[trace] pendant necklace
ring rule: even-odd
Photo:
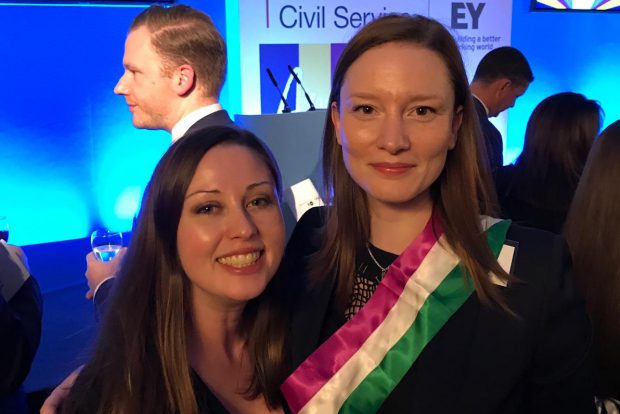
[[[371,259],[380,270],[381,272],[380,276],[377,281],[381,281],[387,271],[389,266],[388,267],[384,267],[380,265],[380,264],[374,256],[371,250],[368,242],[367,241],[366,246],[366,247]]]

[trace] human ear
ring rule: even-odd
[[[331,120],[334,126],[334,129],[337,141],[339,145],[342,145],[342,142],[340,134],[340,115],[338,105],[336,101],[333,101],[330,106],[330,112]]]
[[[194,88],[195,84],[195,74],[192,65],[184,64],[177,67],[174,72],[173,77],[173,87],[178,96],[182,96],[187,94]]]
[[[499,89],[497,89],[503,93],[504,93],[508,92],[512,87],[513,86],[513,82],[510,79],[506,78],[502,78],[498,80],[499,84]]]

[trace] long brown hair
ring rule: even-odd
[[[515,163],[516,173],[510,189],[520,200],[527,200],[535,205],[546,207],[559,205],[565,208],[572,199],[591,147],[600,129],[602,110],[599,104],[581,94],[570,92],[564,92],[548,96],[537,105],[528,121],[525,135],[523,151]]]
[[[620,399],[620,240],[618,233],[620,225],[620,121],[616,121],[605,129],[595,142],[589,155],[572,203],[569,212],[565,226],[565,235],[572,254],[576,281],[585,296],[587,309],[593,323],[598,370],[600,382],[598,392],[600,396]]]
[[[486,164],[480,162],[484,149],[464,67],[458,48],[451,34],[437,21],[421,16],[388,15],[377,19],[362,28],[349,42],[342,53],[335,70],[329,102],[340,105],[340,91],[349,68],[362,54],[370,49],[389,42],[410,42],[421,46],[437,53],[447,67],[455,96],[455,110],[462,106],[463,118],[454,149],[448,152],[445,167],[437,181],[431,187],[435,205],[444,225],[447,241],[458,256],[473,280],[478,296],[483,303],[493,303],[507,309],[495,286],[489,279],[489,271],[505,279],[510,278],[492,254],[480,225],[480,214],[493,215],[496,202]],[[327,115],[323,138],[323,166],[325,193],[332,206],[328,211],[323,231],[324,243],[313,259],[312,277],[315,281],[336,273],[336,295],[341,306],[346,306],[351,290],[355,266],[355,255],[370,237],[370,220],[366,195],[350,176],[344,165],[342,151],[336,140],[335,128],[330,116]]]
[[[164,62],[163,73],[168,74],[178,66],[184,64],[188,64],[192,67],[197,78],[197,84],[202,88],[204,97],[218,97],[225,79],[227,63],[226,44],[209,16],[202,12],[186,5],[176,5],[169,7],[154,5],[138,14],[130,26],[130,32],[144,25],[150,33],[151,43]]]
[[[212,127],[187,136],[178,141],[168,150],[159,163],[147,188],[132,242],[124,259],[91,360],[84,367],[63,406],[63,413],[84,412],[84,407],[92,407],[94,400],[97,413],[197,413],[197,407],[192,385],[187,347],[187,332],[191,329],[189,283],[178,257],[176,238],[185,195],[198,164],[208,150],[217,145],[240,145],[248,148],[260,157],[269,169],[276,184],[278,195],[281,195],[281,178],[276,162],[267,148],[252,134],[246,131],[224,127]],[[263,394],[269,406],[276,407],[280,404],[279,386],[284,378],[284,343],[287,313],[284,307],[282,279],[276,275],[262,294],[247,304],[242,315],[240,328],[246,339],[246,349],[254,369],[246,397],[251,398]]]

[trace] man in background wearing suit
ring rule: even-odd
[[[141,129],[162,129],[171,133],[173,142],[188,133],[212,126],[234,126],[233,121],[219,103],[218,98],[224,81],[227,61],[225,43],[209,16],[184,4],[167,8],[153,5],[138,15],[131,24],[125,45],[123,64],[125,71],[114,89],[115,94],[124,96],[131,113],[134,126]],[[110,262],[98,262],[90,252],[87,256],[87,277],[90,290],[86,298],[94,298],[96,315],[101,316],[110,289],[113,284],[111,280],[122,258],[122,253]]]
[[[225,42],[208,15],[183,4],[165,8],[155,5],[144,10],[132,22],[126,40],[123,60],[124,72],[113,92],[124,97],[132,115],[133,126],[140,129],[165,130],[171,133],[173,142],[189,133],[213,126],[234,126],[233,121],[219,103],[219,95],[224,82],[227,62]],[[114,276],[119,266],[125,249],[109,262],[98,262],[90,252],[86,257],[87,265],[86,277],[90,288],[85,297],[94,299],[96,316],[100,317],[105,311],[105,303],[114,283]],[[59,385],[46,400],[41,413],[59,413],[59,408],[78,374],[77,369]]]
[[[131,24],[125,45],[123,64],[125,71],[114,89],[115,94],[124,96],[133,116],[133,123],[136,128],[149,129],[162,129],[171,133],[174,141],[189,131],[204,128],[208,126],[233,125],[232,120],[219,104],[218,99],[225,78],[226,64],[226,46],[223,39],[207,15],[188,6],[179,5],[168,8],[153,6],[140,13]]]
[[[534,78],[528,61],[520,51],[512,47],[500,47],[491,51],[482,58],[476,70],[471,86],[473,96],[482,131],[491,170],[495,170],[503,165],[503,142],[501,134],[488,118],[497,116],[506,109],[513,107],[517,98],[523,95]]]

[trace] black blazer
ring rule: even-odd
[[[236,125],[229,116],[226,110],[222,109],[212,113],[202,118],[192,125],[184,135],[188,135],[189,134],[209,127],[218,126],[227,126],[236,128]]]
[[[212,113],[202,118],[192,125],[183,136],[214,126],[227,126],[237,128],[237,126],[228,115],[227,111],[222,109]],[[106,310],[106,304],[111,291],[114,285],[114,278],[109,278],[100,284],[93,299],[95,310],[95,315],[97,320],[101,320]]]
[[[512,317],[502,311],[481,305],[475,292],[453,316],[424,350],[416,362],[380,408],[379,413],[503,413],[594,413],[589,355],[591,331],[582,300],[575,291],[570,266],[570,260],[564,241],[550,233],[512,225],[508,233],[508,239],[518,242],[512,273],[521,281],[501,290],[509,306],[519,317]],[[285,257],[284,269],[291,275],[299,293],[291,327],[291,346],[292,366],[296,367],[344,322],[344,316],[332,302],[333,283],[331,279],[314,289],[306,287],[308,256],[318,248],[317,230],[322,224],[321,209],[315,208],[305,214],[292,234]]]
[[[481,102],[475,97],[473,97],[477,114],[483,135],[484,140],[491,171],[495,170],[503,165],[503,144],[502,137],[499,131],[489,120],[485,109]]]

